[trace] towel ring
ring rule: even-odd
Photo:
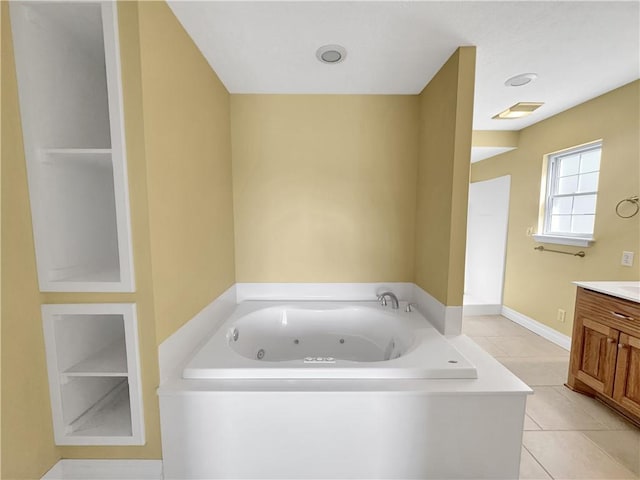
[[[640,199],[637,195],[630,197],[626,198],[617,203],[615,210],[617,215],[622,218],[630,218],[636,215],[640,210]],[[628,215],[624,215],[620,213],[620,207],[628,202],[635,206],[634,211]]]

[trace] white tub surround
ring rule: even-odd
[[[236,283],[159,345],[160,383],[165,382],[170,376],[182,371],[187,362],[199,347],[206,342],[214,330],[227,320],[239,303],[246,301],[270,301],[281,300],[304,301],[370,301],[375,299],[379,293],[392,290],[401,301],[416,303],[418,311],[423,314],[440,333],[444,333],[447,316],[450,324],[447,333],[451,334],[460,333],[462,313],[461,307],[446,307],[414,284],[399,282],[382,283]]]
[[[215,314],[206,309],[193,321],[186,324],[180,336],[193,340],[181,342],[169,338],[161,348],[161,363],[170,346],[194,344],[199,335],[187,332],[194,323],[204,333],[207,314],[221,328],[213,335],[208,354],[233,351],[237,358],[251,363],[247,370],[302,370],[320,372],[321,378],[234,378],[186,379],[172,374],[158,388],[163,444],[164,478],[177,480],[229,478],[292,479],[312,478],[479,479],[518,478],[526,395],[532,390],[469,339],[460,335],[443,338],[416,312],[404,312],[405,301],[397,311],[370,301],[383,290],[392,290],[402,299],[418,303],[420,312],[433,312],[443,330],[459,330],[462,307],[445,307],[412,283],[400,288],[393,284],[346,285],[324,284],[310,292],[307,285],[293,287],[293,297],[313,312],[319,295],[339,304],[337,310],[365,308],[366,317],[378,316],[367,326],[369,339],[349,354],[359,356],[339,366],[341,337],[346,344],[360,335],[354,330],[335,331],[333,327],[321,338],[290,336],[298,322],[299,307],[283,326],[282,309],[274,318],[282,331],[273,335],[260,331],[250,318],[242,324],[240,317],[273,305],[263,299],[286,299],[286,286],[236,284],[237,297],[244,301],[226,325],[220,320],[223,311],[231,306],[232,293],[228,292]],[[340,370],[382,371],[394,361],[416,361],[418,329],[451,348],[445,355],[455,352],[475,367],[477,378],[368,378],[340,378]],[[281,368],[291,360],[293,349],[308,342],[314,348],[334,348],[330,355],[309,355],[326,361],[330,356],[336,363],[304,363],[304,355],[296,368]],[[265,360],[273,348],[276,355],[269,364],[252,358],[260,342],[274,342],[262,352]],[[385,360],[390,339],[398,340],[398,359]],[[407,314],[408,324],[419,322],[423,329],[398,328],[399,317]],[[361,295],[370,303],[349,305],[343,301]],[[197,354],[186,369],[204,369]],[[176,360],[169,366],[167,361],[162,371],[175,371]],[[230,348],[228,342],[235,336],[240,344]],[[424,369],[425,364],[422,358],[417,364]],[[263,318],[259,325],[270,323]],[[261,301],[245,301],[258,297]]]
[[[416,303],[420,312],[429,320],[440,333],[447,335],[456,335],[462,333],[462,324],[463,306],[447,306],[443,304],[420,287],[414,284],[413,298],[412,302]]]
[[[168,338],[159,345],[158,352],[159,360],[160,382],[164,382],[172,375],[180,375],[186,363],[196,350],[207,341],[215,329],[219,327],[232,313],[236,307],[236,285],[234,284]]]
[[[518,477],[522,433],[526,395],[532,391],[523,383],[466,337],[458,335],[447,340],[477,367],[478,379],[328,379],[190,380],[174,378],[159,388],[165,479],[261,478],[328,478],[511,479]]]
[[[403,302],[398,309],[382,306],[377,302],[243,302],[184,368],[183,377],[196,379],[285,378],[354,378],[477,378],[476,368],[462,355],[417,311],[407,312]]]
[[[575,281],[574,284],[580,287],[608,295],[636,302],[640,303],[640,281],[596,281],[590,282]]]
[[[443,334],[460,334],[462,327],[462,306],[445,306],[421,288],[413,283],[403,282],[388,282],[384,283],[236,283],[237,303],[250,300],[333,301],[371,301],[381,292],[390,290],[401,300],[416,303],[420,312]]]
[[[441,333],[454,335],[461,333],[462,323],[462,307],[447,307],[413,283],[397,282],[386,283],[236,283],[163,342],[159,347],[160,378],[162,383],[176,372],[181,372],[186,363],[195,352],[209,337],[213,330],[223,323],[233,312],[237,304],[246,301],[270,301],[281,300],[304,301],[373,301],[379,293],[392,290],[401,301],[415,303],[419,312]]]
[[[375,300],[378,294],[385,291],[392,291],[400,300],[411,301],[414,295],[414,284],[403,282],[389,282],[385,283],[236,283],[237,301],[239,303],[249,300],[281,301],[285,300],[296,301],[368,301]]]

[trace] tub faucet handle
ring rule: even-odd
[[[413,309],[417,307],[417,304],[415,303],[408,303],[405,309],[405,312],[413,312]]]
[[[399,307],[399,302],[397,297],[394,293],[390,291],[386,291],[378,295],[378,299],[381,303],[382,307],[387,305],[387,298],[388,296],[391,300],[392,304],[392,309],[398,309]]]

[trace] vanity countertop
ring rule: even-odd
[[[606,294],[612,296],[640,303],[640,281],[597,281],[587,282],[575,281],[574,284],[583,288]]]

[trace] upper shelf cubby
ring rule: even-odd
[[[10,9],[15,51],[18,85],[40,291],[86,292],[134,291],[134,284],[123,119],[116,2],[26,2],[11,2]]]

